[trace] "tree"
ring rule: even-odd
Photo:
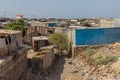
[[[23,34],[24,37],[26,33],[26,27],[25,29],[24,21],[22,20],[16,20],[15,22],[11,22],[6,25],[6,29],[11,30],[21,30]]]
[[[88,19],[84,18],[82,19],[80,19],[80,21],[81,23],[86,21]]]
[[[65,49],[67,52],[68,49],[67,36],[63,34],[58,33],[54,33],[56,34],[53,34],[48,37],[50,42],[51,43],[55,45],[56,49],[58,49],[60,51],[61,55]]]
[[[83,22],[82,24],[81,22],[81,26],[91,27],[91,24],[87,22]]]

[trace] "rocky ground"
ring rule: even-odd
[[[82,59],[75,59],[71,62],[75,65],[73,67],[78,70],[79,75],[80,73],[81,78],[83,78],[83,80],[120,80],[120,60],[119,60],[116,62],[112,64],[104,65],[100,65],[96,67],[93,65],[86,64],[88,63]]]

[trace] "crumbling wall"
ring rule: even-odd
[[[36,53],[32,53],[32,56],[31,53],[29,54],[28,55],[29,62],[29,66],[31,66],[33,70],[36,70],[42,73],[48,72],[47,71],[47,70],[51,65],[55,58],[54,50],[53,46],[48,46],[44,47],[41,47],[40,51]],[[36,55],[33,55],[34,54]],[[30,55],[30,56],[29,57],[29,55]]]
[[[47,72],[47,70],[51,65],[54,59],[53,55],[54,57],[54,53],[51,53],[47,52],[49,53],[39,54],[35,57],[33,57],[34,68],[37,69],[42,73]]]
[[[25,53],[27,53],[25,48],[23,49],[21,49],[18,53],[18,57],[17,57],[14,55],[8,56],[10,55],[6,56],[3,60],[5,61],[1,62],[0,67],[0,80],[18,80],[21,75],[25,70],[27,67],[27,54]]]

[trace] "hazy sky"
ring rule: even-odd
[[[10,17],[15,17],[15,14],[19,13],[24,15],[26,17],[31,17],[46,18],[50,17],[61,18],[74,18],[91,17],[120,17],[120,0],[0,0],[0,16],[5,16],[5,11],[6,13],[6,15]]]

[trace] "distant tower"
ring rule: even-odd
[[[17,14],[16,17],[16,19],[23,19],[23,15],[19,14]]]

